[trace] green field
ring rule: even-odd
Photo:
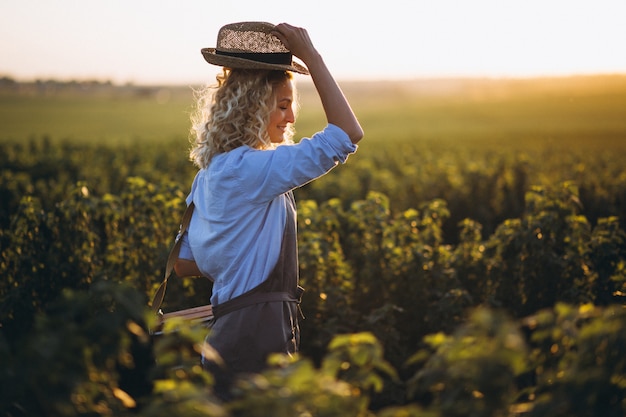
[[[392,211],[397,212],[418,206],[435,198],[443,199],[453,206],[453,214],[447,225],[448,234],[454,235],[457,222],[468,216],[485,225],[484,235],[488,236],[503,219],[520,215],[524,191],[533,185],[546,186],[572,180],[580,187],[587,215],[594,222],[598,217],[624,214],[621,192],[626,175],[622,161],[626,155],[626,76],[590,76],[583,77],[532,79],[446,79],[341,83],[367,134],[357,155],[344,167],[298,191],[299,199],[315,199],[318,203],[337,196],[348,203],[365,197],[369,191],[381,192],[389,197]],[[26,89],[22,93],[4,91],[0,95],[0,144],[31,144],[28,158],[37,158],[37,150],[43,140],[52,147],[46,160],[38,164],[40,175],[56,170],[54,158],[61,158],[75,172],[67,178],[86,181],[95,193],[117,192],[127,176],[140,176],[150,181],[172,180],[186,187],[194,174],[194,168],[187,160],[189,115],[193,108],[193,90],[191,86],[165,87],[104,86],[97,88]],[[320,103],[309,81],[299,77],[298,84],[302,105],[296,126],[299,135],[308,136],[325,125]],[[50,152],[61,152],[54,145],[61,143],[82,147],[71,154],[53,156]],[[19,150],[6,148],[5,164]],[[472,194],[480,204],[471,204]],[[108,151],[116,155],[103,158]]]
[[[429,140],[477,140],[517,146],[529,140],[565,140],[579,142],[601,140],[618,145],[626,139],[626,76],[597,76],[547,79],[523,79],[497,80],[483,79],[390,81],[382,82],[345,82],[342,86],[364,126],[368,140],[388,142],[403,139],[416,141]],[[81,141],[142,140],[157,141],[186,137],[189,127],[188,117],[193,105],[192,87],[128,88],[112,87],[110,91],[95,94],[60,92],[30,94],[0,93],[0,140],[22,140],[27,137],[49,136],[55,139],[68,139]],[[297,126],[302,135],[309,135],[321,126],[324,119],[317,99],[308,81],[298,79],[302,102],[302,108]]]
[[[123,143],[132,140],[161,141],[185,136],[189,128],[189,114],[192,108],[192,93],[190,88],[157,88],[147,91],[140,89],[125,90],[121,87],[117,88],[112,87],[109,91],[96,93],[60,92],[41,94],[0,93],[0,139],[21,141],[25,138],[39,138],[46,136],[56,141],[66,141],[96,143]]]
[[[355,108],[361,116],[368,132],[372,138],[403,138],[417,140],[486,140],[503,145],[518,145],[527,140],[569,140],[580,141],[592,139],[608,140],[616,143],[626,138],[626,77],[579,78],[510,80],[438,80],[401,84],[390,83],[363,88],[357,84],[346,89],[354,95]]]
[[[500,163],[509,165],[522,161],[528,164],[529,183],[538,185],[599,175],[596,170],[620,177],[620,165],[613,163],[626,153],[626,76],[591,76],[584,77],[533,79],[445,79],[373,82],[346,82],[342,85],[365,129],[366,137],[354,162],[354,171],[374,169],[383,183],[377,186],[377,191],[388,192],[399,187],[399,183],[425,183],[416,173],[427,170],[458,182],[455,176],[465,175],[463,166],[471,170],[470,164],[484,168]],[[193,87],[156,87],[110,86],[94,91],[55,89],[51,91],[21,93],[0,93],[0,142],[11,143],[48,139],[53,143],[69,143],[110,147],[136,147],[150,145],[141,163],[150,164],[150,158],[163,160],[152,154],[160,150],[170,155],[168,164],[185,164],[188,144],[189,115],[193,108]],[[296,125],[298,135],[309,136],[324,126],[324,118],[319,101],[308,79],[298,78],[302,106]],[[391,196],[393,208],[404,209],[418,204]],[[427,198],[438,197],[434,190],[426,193]],[[165,170],[180,169],[162,165]]]
[[[466,417],[626,416],[626,159],[626,75],[548,79],[474,80],[420,80],[401,82],[349,82],[341,83],[367,133],[356,154],[325,176],[297,190],[300,283],[304,286],[301,354],[296,358],[280,358],[261,376],[243,376],[234,401],[220,404],[211,394],[213,377],[199,366],[199,348],[207,329],[184,327],[156,339],[148,336],[149,324],[156,319],[146,306],[160,281],[195,170],[187,157],[191,87],[35,86],[0,91],[0,415],[107,416],[243,416]],[[206,304],[211,284],[203,279],[171,279],[164,311]],[[310,83],[300,83],[303,106],[296,126],[306,137],[324,126],[324,117]]]

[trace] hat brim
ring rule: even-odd
[[[292,60],[292,65],[267,63],[242,58],[216,54],[216,48],[203,48],[201,51],[204,58],[208,63],[233,69],[248,69],[271,70],[280,70],[296,72],[305,75],[309,75],[308,69],[304,66]]]

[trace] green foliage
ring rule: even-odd
[[[3,379],[2,415],[127,415],[128,410],[137,406],[137,399],[151,392],[151,381],[148,375],[152,360],[150,340],[144,329],[142,298],[134,289],[99,282],[88,291],[65,290],[62,295],[48,306],[47,314],[38,314],[31,332],[13,345],[11,360],[2,371],[9,379]]]
[[[35,313],[41,311],[46,305],[57,297],[64,288],[82,289],[87,288],[98,270],[102,265],[96,257],[94,251],[99,242],[99,236],[90,222],[91,208],[84,195],[86,188],[79,185],[76,192],[50,212],[45,212],[37,198],[27,196],[22,198],[18,213],[12,220],[12,230],[5,237],[0,259],[3,271],[3,280],[0,286],[0,292],[3,300],[0,318],[6,324],[8,333],[30,331],[29,323]],[[9,322],[6,318],[13,318]],[[15,327],[11,326],[20,323]]]
[[[525,323],[532,331],[531,339],[537,382],[531,397],[534,401],[531,416],[622,416],[626,411],[626,387],[624,383],[626,375],[626,362],[623,354],[626,348],[626,316],[622,306],[614,306],[603,309],[589,305],[584,305],[577,308],[559,303],[552,311],[543,311],[526,319]]]
[[[154,348],[154,354],[157,359],[156,365],[151,372],[154,376],[154,389],[141,411],[142,415],[153,417],[164,417],[174,415],[197,416],[211,416],[220,417],[229,415],[213,394],[212,388],[214,383],[212,375],[204,371],[199,360],[201,354],[207,356],[216,354],[202,343],[208,331],[204,326],[192,326],[177,319],[168,320],[163,330],[163,334],[155,337]]]
[[[588,254],[591,228],[586,218],[577,214],[579,209],[578,191],[572,183],[565,183],[551,189],[535,187],[527,194],[525,215],[521,218],[503,222],[486,245],[486,254],[490,259],[486,266],[486,276],[493,291],[493,302],[506,307],[520,316],[528,315],[540,309],[552,306],[558,301],[580,303],[593,301],[592,285],[595,278]]]
[[[380,373],[397,380],[397,374],[395,370],[384,358],[382,344],[370,333],[357,333],[346,335],[337,335],[328,346],[329,352],[325,357],[321,368],[323,372],[341,379],[349,383],[354,387],[366,392],[380,392],[383,388],[383,380]]]
[[[598,222],[591,235],[589,253],[592,262],[596,267],[596,272],[597,276],[594,285],[594,293],[598,294],[595,300],[595,304],[605,305],[613,303],[618,303],[623,304],[624,297],[626,296],[626,264],[624,260],[626,257],[626,232],[619,225],[619,218],[613,217],[599,219]]]
[[[130,178],[120,196],[105,194],[102,198],[92,195],[84,183],[79,183],[68,192],[68,197],[47,211],[43,209],[39,199],[31,196],[22,197],[17,213],[12,218],[8,229],[1,231],[0,264],[2,268],[0,321],[10,338],[30,331],[34,315],[41,311],[65,289],[87,289],[94,282],[111,280],[130,283],[148,296],[159,284],[158,276],[162,276],[168,249],[174,238],[184,205],[182,190],[171,184],[156,186],[140,178]],[[175,304],[195,303],[200,304],[206,300],[206,294],[195,290],[205,283],[187,280],[180,285],[173,285],[166,301]]]
[[[501,312],[479,309],[472,312],[466,323],[461,326],[450,336],[439,333],[424,338],[434,353],[420,352],[411,360],[416,361],[427,356],[425,363],[409,382],[409,393],[417,397],[432,396],[431,408],[438,410],[445,416],[504,416],[510,404],[514,404],[517,394],[516,377],[527,369],[527,357],[526,346],[522,335],[517,326]]]
[[[444,94],[417,98],[407,90],[401,95],[382,89],[373,101],[357,89],[346,91],[361,98],[355,105],[363,114],[369,141],[348,163],[297,191],[301,283],[307,288],[303,299],[302,350],[296,358],[274,357],[265,373],[239,379],[233,402],[221,403],[213,395],[213,376],[201,368],[199,354],[214,355],[202,342],[208,330],[173,322],[164,336],[147,336],[152,319],[145,307],[162,277],[167,253],[177,231],[186,193],[195,171],[186,158],[186,138],[157,137],[158,123],[139,140],[123,137],[106,144],[82,130],[83,139],[59,140],[60,131],[50,130],[50,137],[0,142],[0,415],[146,415],[244,416],[249,415],[382,416],[623,416],[624,381],[626,266],[626,184],[623,107],[613,108],[607,99],[623,100],[615,80],[605,85],[596,80],[588,88],[567,80],[567,96],[557,85],[513,83],[500,91],[487,82],[452,99]],[[164,310],[205,304],[211,291],[208,280],[171,279]],[[150,102],[118,97],[122,129],[131,125],[126,112],[136,104],[148,115]],[[88,112],[87,97],[70,103],[57,96],[36,104]],[[94,108],[104,109],[112,102],[100,97]],[[304,131],[315,117],[303,113]],[[27,100],[17,103],[15,112],[29,108]]]
[[[260,374],[240,381],[238,385],[238,396],[232,403],[230,408],[236,416],[267,416],[286,417],[295,415],[326,416],[330,417],[338,415],[360,417],[370,415],[367,409],[368,397],[362,395],[359,389],[342,380],[336,378],[332,375],[315,368],[309,359],[292,359],[285,357],[274,357],[270,361],[273,365],[270,369]]]
[[[396,371],[383,357],[382,345],[372,334],[366,333],[338,335],[331,342],[322,365],[319,369],[314,367],[312,361],[306,358],[276,355],[269,360],[271,368],[260,375],[241,380],[238,386],[238,397],[230,407],[238,416],[267,416],[286,417],[296,415],[327,416],[371,416],[368,407],[369,400],[368,393],[381,391],[383,387],[382,374],[396,378]]]

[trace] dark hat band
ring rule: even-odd
[[[255,53],[233,52],[229,52],[217,50],[215,50],[216,55],[220,55],[227,56],[245,59],[269,64],[292,65],[292,55],[290,52],[278,53]]]

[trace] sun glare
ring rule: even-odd
[[[214,73],[201,58],[199,48],[214,46],[217,30],[225,23],[247,20],[262,20],[277,23],[285,21],[307,28],[316,45],[337,77],[344,79],[361,79],[469,76],[523,76],[604,73],[626,73],[626,54],[621,53],[621,41],[626,38],[626,25],[621,21],[626,12],[626,4],[621,0],[601,0],[591,3],[579,0],[517,1],[476,0],[469,2],[442,0],[437,2],[388,0],[372,8],[351,0],[343,2],[320,0],[315,7],[292,7],[286,10],[277,10],[252,0],[241,0],[240,6],[215,12],[213,3],[198,0],[177,4],[96,0],[92,2],[23,0],[19,2],[5,2],[0,5],[0,75],[18,78],[107,79],[120,83],[130,82],[149,83],[192,83],[212,78]],[[149,5],[149,20],[145,13]],[[42,26],[47,30],[42,38]]]

